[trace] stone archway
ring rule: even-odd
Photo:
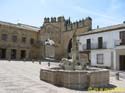
[[[68,58],[71,58],[71,54],[72,44],[72,39],[70,39],[68,45],[67,50],[68,56]]]

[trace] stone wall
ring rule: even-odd
[[[88,87],[103,87],[108,86],[109,82],[109,71],[105,70],[89,71],[81,70],[81,71],[79,70],[75,71],[67,70],[63,71],[65,70],[61,70],[45,69],[41,69],[40,74],[40,79],[47,82],[55,85],[69,88],[74,89],[84,89]]]
[[[88,72],[89,80],[89,86],[94,88],[103,87],[107,86],[109,83],[109,76],[110,78],[109,73],[108,71],[102,71],[104,70],[100,71],[97,71],[89,73]]]

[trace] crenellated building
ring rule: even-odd
[[[55,43],[55,49],[54,54],[55,54],[54,58],[59,59],[61,59],[63,57],[70,57],[71,51],[72,46],[71,46],[73,31],[76,30],[77,30],[77,35],[81,34],[82,33],[87,32],[92,29],[92,19],[89,17],[86,18],[76,22],[71,22],[70,18],[68,19],[66,19],[62,16],[61,16],[57,18],[56,17],[46,18],[44,18],[44,23],[39,32],[39,41],[45,42],[44,41],[49,38],[50,39],[54,41]],[[48,49],[41,48],[41,51],[48,50]],[[47,53],[43,53],[42,56],[45,57]]]

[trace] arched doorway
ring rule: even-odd
[[[72,58],[71,57],[71,53],[72,45],[72,39],[70,39],[68,44],[67,51],[68,55],[68,59]]]

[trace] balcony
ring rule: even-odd
[[[125,45],[125,41],[123,42],[120,41],[122,40],[115,40],[114,42],[114,46],[118,46]]]
[[[83,44],[83,51],[87,50],[98,49],[106,49],[107,48],[107,44],[108,43],[104,42],[103,41],[102,46],[100,46],[99,48],[98,43],[92,43],[90,48],[87,48],[87,44]]]

